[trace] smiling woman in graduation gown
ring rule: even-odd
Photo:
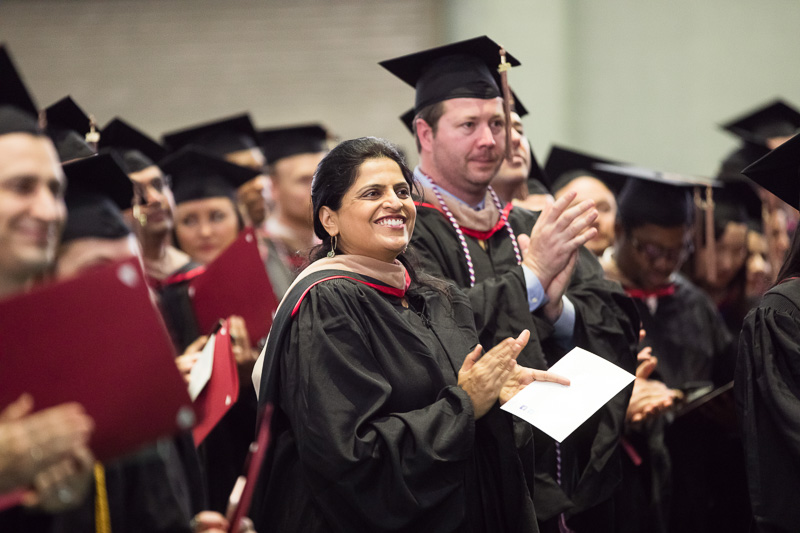
[[[314,185],[315,231],[332,254],[311,264],[284,298],[268,342],[260,384],[260,403],[274,402],[273,445],[261,478],[263,486],[251,512],[260,531],[537,531],[535,514],[515,445],[512,420],[493,399],[484,414],[462,381],[465,357],[478,343],[468,299],[461,292],[437,280],[418,280],[402,254],[413,227],[415,212],[410,196],[411,174],[396,151],[384,141],[370,138],[348,141],[333,150],[318,169]],[[359,177],[338,200],[321,209],[336,213],[346,233],[360,214],[364,238],[333,241],[318,217],[326,180],[347,180],[339,158],[367,161],[350,167]],[[399,203],[369,200],[383,182],[383,197],[397,195]],[[543,372],[523,369],[536,379],[553,379]],[[369,171],[393,166],[393,171],[376,172],[373,178]],[[347,222],[342,215],[347,209],[351,218]]]
[[[796,232],[789,255],[778,276],[778,283],[766,293],[760,305],[746,316],[740,338],[738,359],[734,384],[743,440],[750,498],[757,532],[787,532],[800,530],[800,507],[796,504],[800,491],[800,232]],[[795,136],[743,171],[749,177],[791,205],[797,205],[800,195],[800,136]]]

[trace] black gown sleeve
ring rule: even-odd
[[[639,323],[639,317],[635,305],[617,283],[604,279],[602,269],[593,255],[586,248],[581,248],[578,262],[566,295],[575,306],[576,318],[573,339],[575,345],[598,355],[631,373],[635,373]],[[621,474],[619,459],[619,439],[624,430],[625,416],[632,389],[631,384],[615,396],[562,443],[562,468],[572,467],[572,478],[567,484],[573,506],[566,517],[577,515],[604,501],[609,501]],[[559,353],[556,343],[545,341],[545,353]]]
[[[473,450],[475,427],[472,403],[465,391],[455,385],[443,386],[433,401],[421,408],[398,412],[389,403],[398,378],[425,383],[430,377],[405,373],[404,358],[418,356],[404,352],[404,346],[376,346],[370,341],[368,331],[380,317],[366,317],[352,283],[344,281],[319,284],[305,298],[293,323],[289,351],[281,360],[280,402],[294,432],[302,469],[312,489],[315,499],[332,528],[339,531],[377,531],[406,530],[417,521],[436,531],[451,530],[463,520],[465,471]],[[377,352],[389,349],[390,354]]]
[[[768,293],[761,306],[750,312],[745,319],[739,342],[739,356],[734,383],[738,414],[740,418],[750,496],[754,517],[760,532],[795,532],[800,528],[800,508],[797,504],[797,498],[800,493],[800,312],[796,299],[792,302],[777,294]]]

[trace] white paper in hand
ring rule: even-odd
[[[216,335],[212,335],[205,345],[190,372],[190,377],[188,389],[191,400],[194,401],[204,388],[210,379],[213,368],[215,344]]]
[[[627,385],[635,379],[633,375],[604,359],[584,349],[574,348],[548,370],[569,379],[572,385],[568,386],[546,382],[533,382],[503,405],[502,409],[522,418],[559,442],[561,442]]]

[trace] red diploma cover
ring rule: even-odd
[[[0,301],[0,408],[5,407],[25,392],[32,395],[37,410],[68,402],[80,402],[96,423],[90,445],[98,460],[105,461],[135,450],[156,439],[192,427],[195,417],[185,383],[176,367],[174,349],[159,313],[151,300],[140,265],[135,258],[101,267],[76,278]]]
[[[236,361],[233,353],[229,330],[229,322],[226,320],[215,336],[212,371],[210,378],[194,402],[195,409],[198,421],[193,430],[194,441],[197,446],[202,442],[238,399],[239,389],[239,381]]]
[[[193,279],[188,290],[200,331],[210,331],[219,319],[226,319],[233,314],[244,318],[251,342],[254,346],[268,334],[278,302],[275,296],[264,264],[258,250],[256,238],[251,228],[246,228],[232,244],[209,265],[203,274]]]

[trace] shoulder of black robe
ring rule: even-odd
[[[159,296],[163,318],[178,353],[182,353],[189,345],[200,336],[209,332],[201,332],[197,323],[188,290],[190,282],[196,275],[200,275],[204,271],[201,265],[193,261],[189,261],[173,273],[163,282],[159,283],[156,291]]]
[[[202,497],[207,503],[206,509],[225,513],[230,493],[236,480],[241,473],[250,445],[254,438],[254,426],[257,413],[257,403],[255,392],[247,379],[240,383],[239,398],[212,430],[197,450],[199,454],[199,461],[184,442],[179,453],[193,481],[193,502]],[[179,354],[198,337],[210,333],[201,331],[197,323],[189,294],[189,287],[192,280],[204,272],[204,268],[196,262],[190,261],[177,270],[159,285],[158,292],[164,318]],[[197,487],[198,480],[203,487]],[[201,471],[197,472],[198,465]]]
[[[540,337],[552,334],[552,326],[544,320],[528,312],[520,312],[528,309],[526,286],[523,271],[516,263],[513,246],[504,227],[486,241],[487,250],[483,249],[475,238],[465,237],[472,258],[476,279],[475,287],[470,288],[469,271],[460,241],[447,218],[437,209],[420,205],[417,209],[417,219],[410,245],[419,256],[425,272],[440,279],[449,280],[467,294],[474,314],[475,324],[481,344],[489,349],[508,337],[515,337],[524,329],[531,330],[531,339],[517,360],[525,366],[546,370],[547,365],[540,343]],[[533,215],[530,214],[529,226],[533,227]],[[515,222],[518,216],[514,215],[510,219]]]
[[[259,238],[261,242],[267,249],[267,258],[265,262],[265,266],[275,295],[280,301],[297,276],[297,274],[285,260],[281,250],[276,245],[272,238],[266,237],[262,235]]]
[[[768,153],[769,149],[763,146],[748,144],[744,144],[727,155],[721,163],[718,174],[740,174],[743,169],[756,161]]]
[[[435,208],[419,205],[412,245],[421,257],[425,272],[452,281],[469,296],[480,340],[484,347],[493,346],[506,337],[518,335],[522,329],[531,329],[531,340],[519,359],[522,364],[536,368],[546,368],[560,358],[566,351],[552,339],[553,328],[539,312],[529,313],[523,269],[517,264],[510,238],[504,226],[487,240],[485,251],[473,237],[465,236],[471,254],[477,283],[470,289],[469,272],[459,239],[447,218]],[[537,431],[537,474],[534,501],[539,518],[546,520],[566,510],[571,517],[604,502],[610,504],[612,493],[620,477],[618,444],[632,387],[627,387],[578,429],[561,447],[571,470],[562,477],[571,480],[563,490],[556,482],[555,442]],[[575,307],[576,317],[574,341],[576,345],[591,351],[630,372],[635,371],[639,321],[634,305],[617,284],[605,280],[600,265],[590,252],[582,248],[575,272],[566,294]],[[529,234],[539,214],[513,207],[508,219],[516,235]]]
[[[651,346],[659,362],[653,377],[662,381],[672,388],[691,390],[708,385],[722,386],[732,380],[736,354],[736,344],[715,305],[703,291],[682,275],[676,273],[674,282],[675,290],[673,294],[659,298],[655,314],[651,314],[643,301],[635,299],[647,335],[641,346]]]
[[[767,292],[760,305],[747,315],[739,341],[739,354],[734,383],[745,453],[749,492],[755,520],[761,531],[796,531],[800,522],[800,508],[797,504],[797,496],[800,492],[800,334],[800,280],[792,280],[783,283]]]
[[[262,471],[262,483],[251,514],[260,529],[318,531],[460,531],[467,524],[475,531],[536,531],[535,517],[514,445],[511,417],[496,408],[475,423],[470,399],[457,384],[457,370],[477,340],[467,299],[456,290],[449,299],[433,289],[411,289],[405,294],[413,309],[400,311],[398,299],[386,296],[353,278],[381,283],[349,272],[339,272],[344,279],[330,279],[317,283],[322,271],[300,281],[285,298],[274,324],[265,355],[260,400],[275,402],[271,451]],[[288,320],[300,294],[304,296],[293,319]]]

